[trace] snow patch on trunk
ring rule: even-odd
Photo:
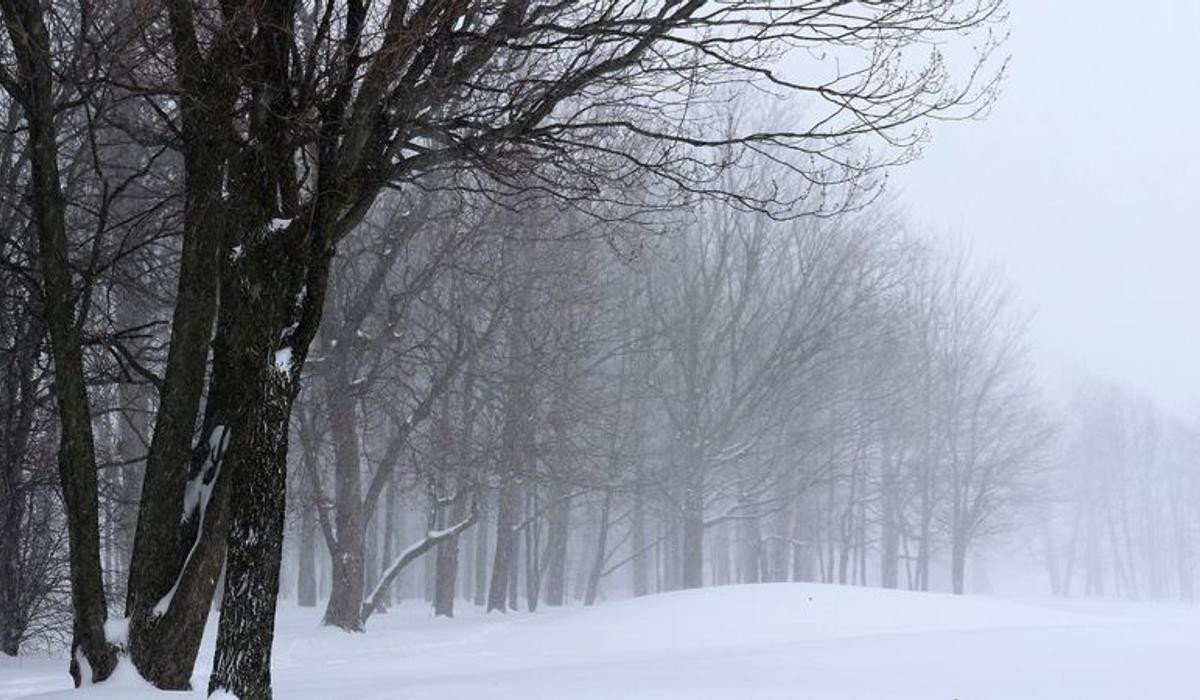
[[[111,618],[105,621],[104,627],[106,640],[110,644],[123,649],[128,647],[129,622],[129,618]]]
[[[195,513],[197,508],[206,509],[217,475],[216,471],[219,467],[229,440],[229,432],[225,425],[216,425],[210,433],[208,443],[208,450],[204,461],[195,477],[190,480],[185,487],[183,517],[184,521],[189,518]],[[212,479],[206,482],[205,477],[212,471]]]
[[[286,374],[291,372],[293,353],[292,348],[288,346],[275,351],[273,364],[276,371]]]

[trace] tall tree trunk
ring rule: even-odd
[[[962,595],[965,591],[965,573],[967,554],[967,539],[959,533],[955,533],[952,538],[951,555],[951,566],[952,592],[956,595]]]
[[[890,457],[883,464],[883,477],[881,487],[882,510],[880,526],[880,580],[882,588],[895,589],[899,586],[900,509],[897,478]]]
[[[335,352],[325,380],[326,409],[333,438],[335,467],[335,508],[336,550],[331,557],[332,575],[332,589],[322,623],[350,631],[362,631],[360,611],[364,597],[365,575],[365,538],[359,440],[355,406],[351,390],[349,359],[341,352]]]
[[[562,484],[557,482],[551,491],[551,504],[548,515],[546,554],[546,572],[545,601],[547,605],[554,607],[565,605],[567,551],[570,533],[570,512],[571,500]]]
[[[529,520],[525,522],[524,535],[525,586],[527,610],[531,612],[535,612],[539,603],[541,590],[541,565],[540,520],[537,514],[536,488],[531,486],[527,489],[526,500],[526,513]]]
[[[510,545],[511,551],[508,561],[509,571],[507,581],[507,605],[509,610],[519,610],[519,587],[521,552],[521,539],[518,532],[513,532]],[[514,521],[519,521],[521,514],[519,508],[515,513]]]
[[[699,588],[703,586],[703,567],[704,561],[703,550],[704,524],[703,496],[700,486],[691,483],[684,496],[684,510],[682,514],[681,584],[684,589]]]
[[[761,535],[757,518],[745,517],[737,521],[738,583],[757,583],[761,581]]]
[[[27,122],[26,146],[31,170],[30,200],[37,240],[44,301],[43,316],[49,333],[55,373],[54,394],[60,421],[60,448],[58,464],[67,524],[73,617],[70,673],[76,683],[106,680],[117,664],[116,650],[105,637],[107,610],[101,567],[97,474],[90,407],[84,375],[81,341],[77,334],[75,293],[65,223],[65,205],[59,173],[56,113],[49,36],[44,20],[42,3],[37,0],[7,0],[0,5],[16,59],[18,87],[13,97],[20,101]]]
[[[435,616],[453,617],[457,585],[459,545],[459,535],[452,535],[439,543],[436,551],[434,597],[434,610]],[[460,495],[450,508],[449,517],[443,520],[441,527],[449,527],[463,520],[466,515],[467,499]],[[457,488],[462,488],[461,483]]]
[[[485,510],[484,521],[475,532],[474,571],[473,594],[472,598],[474,606],[483,607],[488,603],[487,590],[488,577],[487,558],[489,547],[487,532],[488,533]]]
[[[21,601],[21,580],[19,566],[19,551],[24,530],[26,496],[24,484],[20,478],[20,461],[0,463],[0,543],[0,653],[10,656],[17,655],[27,627],[27,620]]]
[[[634,596],[638,597],[646,595],[650,592],[649,577],[649,564],[646,549],[646,517],[644,496],[640,488],[635,491],[632,518],[632,532],[631,537],[634,554],[632,562],[632,591]],[[640,483],[641,477],[641,467],[639,463],[637,478]]]
[[[727,585],[732,582],[731,571],[729,530],[726,524],[720,524],[715,529],[711,554],[713,573],[712,581],[713,585]]]
[[[611,489],[606,489],[597,524],[597,540],[595,552],[587,581],[584,603],[587,607],[595,604],[599,592],[599,584],[603,574],[604,565],[607,557],[607,543],[613,494]]]
[[[314,509],[316,505],[312,503],[302,504],[300,530],[298,541],[297,574],[297,602],[300,607],[315,607],[317,602],[316,557],[316,526]]]
[[[201,442],[193,448],[193,439],[205,386],[210,340],[215,313],[221,252],[232,237],[227,229],[226,202],[220,193],[225,161],[219,128],[211,117],[225,113],[230,96],[207,88],[182,101],[185,173],[182,247],[166,370],[159,393],[158,409],[144,472],[127,587],[126,613],[130,620],[130,655],[142,676],[162,689],[187,689],[216,582],[199,587],[186,601],[196,609],[178,612],[171,617],[189,620],[184,629],[171,629],[154,609],[174,590],[190,560],[220,560],[224,555],[224,532],[213,532],[216,537],[195,538],[200,519],[185,516],[185,492],[201,487],[192,478],[202,470],[202,462],[212,451],[208,441],[219,424],[206,419]],[[205,527],[224,526],[225,488],[212,488]],[[197,76],[189,72],[183,79],[184,85],[195,89]],[[196,582],[208,582],[207,571]],[[177,594],[170,601],[185,602]],[[214,404],[211,387],[208,402]]]
[[[399,538],[397,530],[398,514],[398,494],[395,470],[388,478],[388,483],[386,487],[384,519],[385,517],[382,553],[382,557],[385,564],[392,561],[396,555],[395,548]],[[389,585],[382,591],[379,602],[379,613],[385,612],[393,603],[394,586]]]
[[[517,496],[516,485],[508,481],[501,484],[497,497],[496,538],[491,577],[487,599],[487,612],[495,611],[504,612],[508,611],[508,600],[509,586],[515,584],[509,580],[513,567],[512,560],[515,554],[516,535],[513,531],[516,517],[515,513]]]
[[[283,538],[288,437],[291,408],[299,388],[299,376],[320,319],[331,258],[320,237],[311,230],[307,251],[279,236],[267,239],[233,265],[221,289],[221,312],[214,348],[214,388],[217,394],[229,392],[221,407],[232,434],[225,472],[230,472],[230,518],[223,601],[209,691],[225,690],[244,700],[271,698],[270,665]]]
[[[116,449],[120,463],[118,492],[119,506],[116,511],[114,524],[115,546],[119,561],[114,569],[120,589],[118,599],[127,601],[127,585],[136,531],[136,510],[133,506],[141,492],[144,469],[143,459],[146,452],[146,441],[150,436],[150,420],[152,400],[143,386],[122,385],[119,391],[121,405],[125,410]]]
[[[28,616],[21,592],[23,587],[20,566],[21,541],[27,536],[26,509],[30,486],[23,472],[28,465],[28,454],[37,400],[36,360],[42,347],[43,331],[40,322],[31,318],[23,333],[12,338],[14,357],[1,371],[5,372],[0,378],[0,463],[0,653],[16,656],[28,625]]]

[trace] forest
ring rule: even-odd
[[[511,615],[733,583],[808,582],[962,594],[987,589],[983,552],[1020,550],[1048,595],[1191,601],[1200,554],[1200,424],[1119,383],[1085,373],[1050,388],[1030,349],[1030,314],[1001,269],[962,241],[928,235],[888,188],[889,176],[919,158],[937,122],[985,120],[1004,93],[1008,8],[1003,0],[810,1],[666,0],[0,0],[0,646],[5,655],[58,654],[75,685],[102,683],[124,664],[157,689],[188,689],[207,667],[208,694],[270,699],[277,608],[310,608],[323,626],[362,636],[401,602],[449,618],[467,611]],[[212,661],[200,654],[205,628],[216,628]]]

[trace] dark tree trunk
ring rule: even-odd
[[[899,529],[893,519],[885,518],[882,525],[880,558],[881,572],[881,584],[882,588],[894,589],[899,586],[899,550],[900,536]]]
[[[3,4],[3,13],[16,63],[17,96],[26,117],[26,144],[31,172],[30,201],[37,238],[44,299],[43,316],[51,341],[51,354],[55,368],[54,393],[61,427],[58,463],[68,533],[72,607],[73,611],[71,673],[75,683],[106,680],[117,664],[116,649],[107,642],[104,629],[107,611],[101,566],[97,474],[89,400],[84,375],[81,343],[76,331],[76,299],[65,224],[65,206],[59,173],[56,113],[49,35],[44,20],[42,4],[36,0],[16,0]],[[91,671],[86,679],[80,662],[85,662]]]
[[[399,512],[399,494],[394,471],[388,478],[385,507],[385,524],[383,550],[383,560],[385,564],[392,561],[396,555],[395,547],[399,540],[398,524],[401,516]],[[379,612],[383,612],[393,604],[395,585],[388,585],[382,592],[378,604]]]
[[[152,400],[143,386],[124,385],[119,389],[120,405],[125,411],[116,448],[118,457],[122,464],[118,472],[118,491],[120,504],[116,510],[114,522],[114,543],[119,560],[113,568],[119,588],[117,594],[119,600],[127,600],[127,583],[136,529],[136,511],[131,505],[137,502],[141,489],[144,470],[145,440],[150,437],[150,420]]]
[[[712,566],[713,572],[712,579],[713,585],[729,585],[732,581],[731,573],[729,528],[724,523],[715,529],[711,551]]]
[[[501,484],[497,498],[496,539],[491,576],[487,599],[487,612],[495,611],[504,612],[508,611],[508,588],[513,583],[509,580],[512,569],[512,559],[515,553],[516,534],[512,531],[515,524],[516,486],[510,483]]]
[[[140,674],[159,689],[187,689],[225,553],[228,479],[221,469],[227,426],[218,393],[236,391],[236,387],[217,388],[215,366],[201,438],[193,450],[192,441],[203,395],[209,355],[209,341],[215,315],[221,253],[235,236],[228,230],[227,201],[220,195],[226,156],[219,119],[228,112],[233,95],[223,83],[201,75],[192,57],[176,52],[176,69],[189,98],[181,102],[184,167],[183,239],[166,371],[159,394],[159,405],[144,472],[127,587],[126,614],[130,618],[129,653]],[[185,513],[185,492],[209,491],[207,502]]]
[[[28,625],[28,619],[20,565],[21,542],[28,534],[26,507],[29,486],[23,472],[27,465],[30,439],[37,402],[36,359],[42,346],[42,325],[31,317],[23,332],[13,339],[13,357],[0,371],[0,451],[0,653],[16,656]]]
[[[547,528],[545,601],[547,605],[555,607],[565,605],[565,587],[568,543],[570,534],[570,514],[571,500],[562,486],[558,485],[551,492],[551,506],[549,510]]]
[[[214,350],[214,387],[218,394],[228,390],[231,403],[223,405],[232,437],[224,470],[230,474],[229,525],[223,601],[209,693],[225,689],[243,700],[271,698],[270,664],[283,538],[289,419],[305,358],[320,319],[330,260],[317,235],[309,239],[314,247],[306,251],[278,236],[265,241],[234,264],[222,286],[221,310]]]
[[[519,610],[519,587],[521,552],[521,539],[518,532],[513,532],[510,546],[511,552],[508,560],[509,568],[507,583],[508,590],[507,601],[508,609],[514,611]],[[521,511],[517,510],[514,519],[519,520]]]
[[[487,557],[489,549],[487,522],[486,518],[480,527],[476,529],[475,536],[473,598],[474,605],[481,607],[487,604],[487,586],[488,580]]]
[[[199,445],[193,450],[192,441],[202,400],[216,300],[220,254],[227,241],[225,200],[219,195],[224,161],[223,150],[216,138],[219,128],[208,115],[222,113],[228,97],[210,94],[207,89],[182,102],[185,174],[184,225],[177,291],[165,374],[159,394],[159,404],[144,472],[127,587],[126,612],[130,619],[130,655],[142,676],[163,689],[187,689],[215,582],[204,596],[200,590],[191,602],[203,610],[189,630],[169,631],[153,610],[179,581],[193,547],[197,519],[184,517],[185,484],[196,474],[198,461],[211,451],[207,441],[217,423],[207,422]],[[224,551],[224,534],[201,542],[203,558],[220,559]],[[224,488],[216,501],[210,500],[210,511],[225,511]],[[213,512],[212,520],[224,523],[223,512]],[[197,618],[195,610],[175,617]],[[191,75],[182,80],[193,88]]]
[[[648,559],[646,551],[647,546],[646,537],[646,518],[644,497],[639,489],[635,492],[632,519],[632,545],[634,553],[632,563],[632,591],[634,596],[644,596],[650,592]],[[639,465],[637,480],[641,480],[641,469]]]
[[[435,616],[453,617],[457,585],[459,550],[459,536],[455,535],[447,538],[438,544],[435,563],[434,608]],[[466,499],[460,496],[451,507],[449,517],[443,520],[442,527],[448,527],[463,520],[466,515]]]
[[[297,588],[297,602],[300,607],[315,607],[317,602],[316,559],[316,525],[314,512],[315,504],[305,503],[302,507],[300,529],[298,545]]]
[[[435,616],[453,617],[457,586],[458,556],[458,538],[452,538],[440,544],[436,555],[435,570],[434,599],[433,604]]]
[[[758,519],[746,517],[737,521],[738,579],[740,583],[757,583],[762,580],[761,553],[762,543]]]
[[[682,515],[682,540],[680,569],[681,577],[680,586],[685,589],[699,588],[703,586],[703,566],[704,562],[703,551],[704,525],[703,499],[701,490],[696,484],[690,484],[684,496],[684,511]]]
[[[524,521],[524,572],[525,580],[526,604],[528,612],[535,612],[540,601],[542,568],[541,559],[541,521],[537,514],[538,504],[535,487],[531,486],[527,489],[526,500],[526,515],[528,519]]]
[[[287,440],[294,381],[291,377],[268,378],[267,395],[235,425],[233,443],[236,457],[230,465],[232,471],[230,506],[232,514],[216,654],[209,686],[210,691],[227,690],[243,700],[267,699],[271,697],[270,665],[284,528]]]
[[[23,534],[24,509],[26,498],[23,485],[19,479],[19,462],[0,464],[0,529],[0,575],[0,653],[10,656],[17,656],[27,625],[26,615],[20,601],[23,597],[18,562],[20,540]]]
[[[584,604],[588,606],[594,605],[599,593],[599,586],[607,556],[607,545],[611,507],[613,495],[611,489],[606,491],[600,511],[597,527],[597,544],[587,582]]]
[[[348,359],[340,351],[330,358],[330,367],[324,380],[326,385],[326,407],[333,439],[335,467],[335,514],[336,544],[331,558],[332,574],[332,589],[323,620],[326,625],[336,626],[348,631],[361,631],[360,610],[364,597],[365,575],[365,540],[359,442],[355,406],[351,391]]]
[[[368,590],[369,586],[379,581],[381,572],[381,567],[386,565],[381,562],[380,539],[378,521],[368,515],[364,515],[365,535],[365,568],[364,591]]]
[[[453,617],[457,586],[458,558],[458,550],[459,544],[457,538],[452,538],[438,546],[435,567],[434,612],[435,616]]]
[[[967,544],[964,538],[958,536],[954,536],[951,548],[951,564],[952,592],[956,595],[962,595],[965,591],[965,573],[967,553]]]

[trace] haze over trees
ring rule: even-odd
[[[68,642],[74,683],[102,682],[123,662],[159,689],[188,688],[210,611],[220,616],[209,691],[267,699],[276,608],[281,597],[323,608],[323,624],[359,633],[401,597],[426,597],[439,617],[471,604],[497,613],[709,585],[795,580],[930,590],[937,576],[964,593],[977,546],[1013,528],[1037,527],[1055,591],[1191,597],[1195,514],[1188,465],[1194,429],[1161,420],[1116,395],[1062,422],[1036,385],[1018,308],[1002,280],[963,252],[932,244],[909,229],[882,189],[887,170],[916,156],[930,120],[981,117],[1004,77],[1002,0],[899,2],[624,2],[295,0],[267,2],[0,0],[4,28],[0,60],[0,647],[5,654]]]

